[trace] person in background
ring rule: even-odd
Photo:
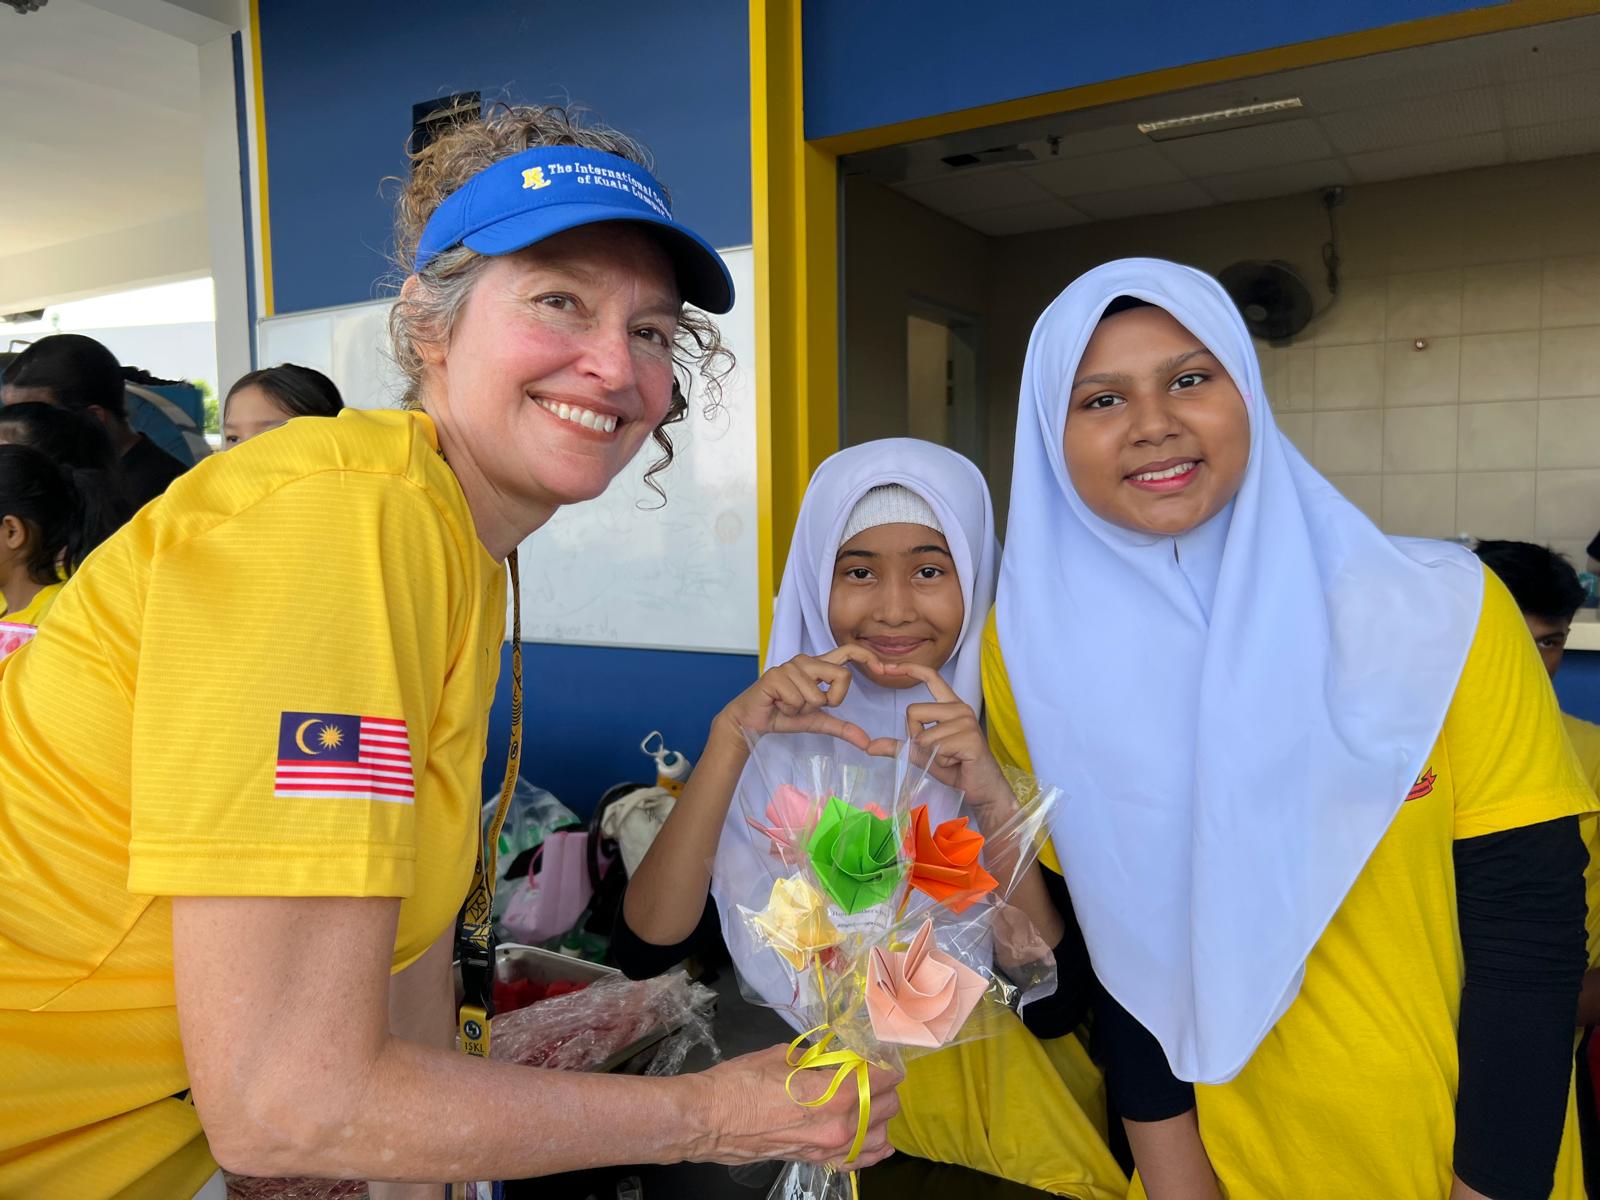
[[[8,405],[25,402],[45,403],[97,418],[106,428],[120,461],[124,494],[136,510],[159,495],[186,467],[128,424],[122,367],[107,348],[94,339],[74,333],[45,337],[19,354],[6,369],[0,384],[0,403]]]
[[[43,403],[23,402],[0,407],[0,445],[11,444],[33,447],[62,466],[101,471],[114,478],[120,470],[110,437],[103,425],[91,417]]]
[[[1573,619],[1587,594],[1576,572],[1562,555],[1537,544],[1505,540],[1484,540],[1474,548],[1479,558],[1503,581],[1521,611],[1552,680],[1560,668]],[[1586,1030],[1600,1023],[1600,821],[1590,819],[1580,823],[1590,860],[1586,870],[1588,967],[1579,999],[1577,1025]],[[1586,1182],[1591,1195],[1600,1195],[1600,1119],[1597,1115],[1586,1038],[1578,1057],[1580,1131],[1582,1135]],[[1600,792],[1600,726],[1563,712],[1568,736],[1590,785]]]
[[[0,601],[0,619],[13,624],[39,625],[67,579],[95,547],[118,528],[122,520],[115,493],[95,471],[61,466],[41,452],[26,445],[0,445]]]
[[[317,370],[291,363],[284,364],[252,371],[241,377],[228,392],[223,404],[222,429],[224,448],[233,447],[257,435],[278,427],[299,416],[336,417],[345,405],[333,380]]]

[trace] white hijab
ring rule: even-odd
[[[1111,994],[1157,1037],[1176,1076],[1203,1084],[1225,1082],[1238,1072],[1299,992],[1307,957],[1397,812],[1438,736],[1476,627],[1482,596],[1481,567],[1471,553],[1447,543],[1388,538],[1314,470],[1275,427],[1250,337],[1222,286],[1199,271],[1157,259],[1128,259],[1105,264],[1077,279],[1040,317],[1030,339],[1020,396],[1008,535],[997,604],[999,637],[1036,773],[1067,791],[1051,828],[1097,973]],[[1063,460],[1062,436],[1074,373],[1104,308],[1123,295],[1166,309],[1217,356],[1245,398],[1252,442],[1243,482],[1231,505],[1205,524],[1175,538],[1130,532],[1094,516],[1074,490]]]
[[[943,528],[964,600],[963,624],[954,651],[940,672],[959,696],[981,713],[981,633],[993,600],[999,554],[988,487],[976,465],[952,450],[921,440],[898,438],[871,442],[840,451],[819,465],[803,499],[777,601],[766,661],[767,670],[802,654],[817,656],[836,648],[827,616],[835,564],[845,526],[858,501],[874,487],[898,483],[928,502]],[[712,894],[717,903],[724,936],[742,979],[768,1003],[782,1008],[794,985],[776,954],[752,941],[737,906],[760,910],[766,904],[776,862],[769,854],[767,837],[749,828],[746,813],[763,814],[770,796],[755,763],[747,764],[725,822],[713,869]],[[829,713],[863,728],[871,737],[905,737],[907,707],[932,699],[925,685],[901,690],[878,687],[857,672],[845,700]],[[823,735],[779,734],[791,755],[821,754],[852,762],[864,759],[852,746]],[[800,1029],[799,1017],[783,1013]]]

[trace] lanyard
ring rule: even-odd
[[[459,1013],[460,1044],[464,1052],[482,1058],[489,1058],[496,943],[492,923],[492,907],[497,865],[498,839],[512,799],[519,772],[523,732],[522,651],[520,632],[520,592],[517,555],[514,550],[508,560],[513,610],[511,731],[503,783],[492,822],[486,833],[480,832],[472,881],[458,921],[455,948],[463,977],[464,997]]]

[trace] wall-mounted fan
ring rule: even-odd
[[[1309,287],[1290,265],[1280,260],[1265,261],[1251,260],[1233,264],[1220,272],[1219,279],[1240,311],[1251,334],[1270,341],[1286,341],[1305,328],[1314,313]]]

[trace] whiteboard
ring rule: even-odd
[[[676,456],[672,467],[657,477],[668,495],[665,507],[643,483],[644,472],[660,451],[648,440],[635,462],[598,499],[561,510],[519,550],[523,637],[528,641],[745,653],[758,653],[753,257],[749,247],[722,251],[734,278],[737,307],[717,322],[738,363],[724,385],[719,412],[707,417],[699,390],[690,397],[690,417],[670,429]],[[393,407],[402,390],[401,377],[386,354],[388,301],[272,317],[258,325],[258,361],[264,366],[290,361],[325,371],[353,407]]]

